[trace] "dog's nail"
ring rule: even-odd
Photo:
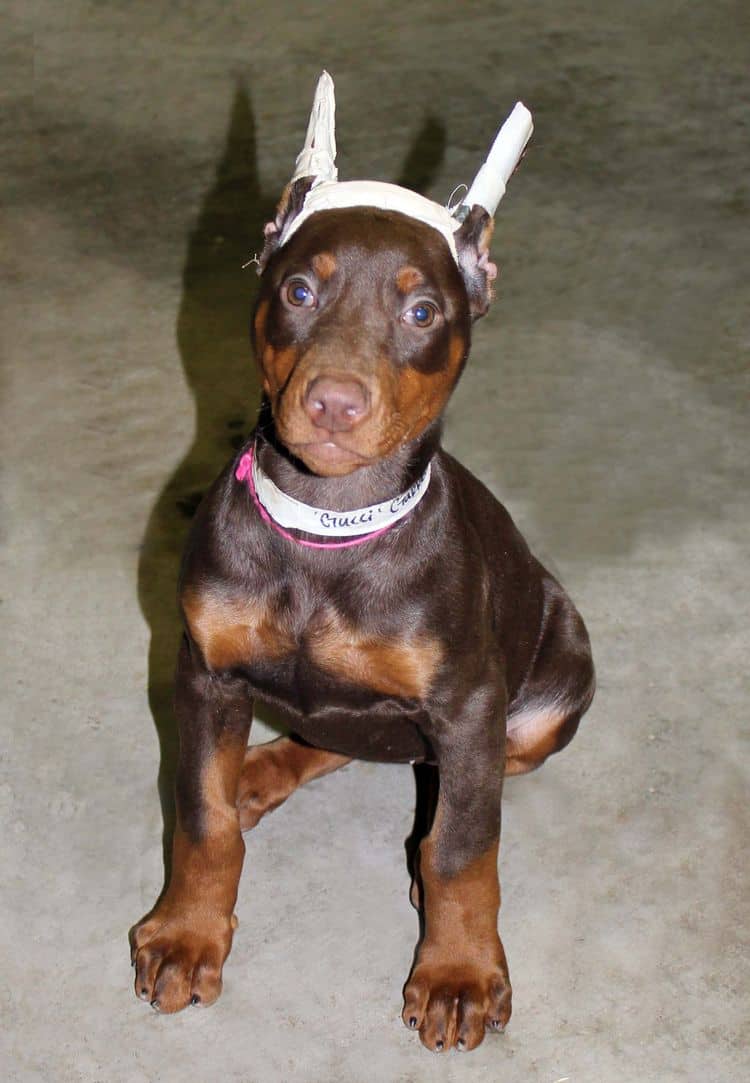
[[[466,1047],[465,1039],[459,1038],[457,1042],[457,1050],[464,1051]]]
[[[410,1016],[408,1024],[411,1029],[415,1029],[417,1025],[417,1018],[413,1016]]]
[[[158,999],[154,999],[150,1002],[150,1006],[157,1012],[159,1012],[160,1008],[160,1003]]]
[[[139,997],[144,1000],[149,998],[149,992],[146,987],[142,987],[139,993]]]
[[[193,994],[189,1003],[193,1006],[199,1005],[201,1002],[201,997],[197,994]]]
[[[444,1041],[440,1038],[436,1043],[435,1047],[438,1052],[442,1051],[444,1047]]]

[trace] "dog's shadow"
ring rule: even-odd
[[[254,267],[242,268],[262,246],[263,226],[272,216],[279,194],[264,194],[259,181],[254,114],[246,87],[239,83],[234,94],[225,146],[213,183],[203,201],[196,225],[189,235],[176,332],[185,377],[195,403],[195,433],[191,447],[162,490],[152,510],[142,544],[138,578],[139,603],[151,631],[148,668],[148,698],[161,749],[158,784],[163,820],[164,891],[169,882],[172,838],[175,824],[174,788],[179,739],[172,707],[174,669],[182,631],[176,605],[176,589],[181,555],[192,518],[204,493],[236,449],[244,442],[258,412],[260,388],[249,347],[249,319],[257,287]],[[427,116],[403,164],[397,183],[418,190],[428,188],[443,159],[446,135],[441,123]],[[262,719],[274,725],[274,718],[264,714]],[[418,809],[415,825],[423,820]]]

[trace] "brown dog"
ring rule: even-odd
[[[283,242],[311,187],[311,177],[291,183],[266,237],[253,337],[265,394],[260,423],[248,444],[218,479],[198,511],[184,561],[180,591],[185,633],[178,664],[176,706],[180,739],[172,877],[163,899],[132,934],[136,993],[164,1013],[217,999],[236,921],[233,916],[245,848],[241,834],[303,784],[357,758],[434,764],[440,788],[414,864],[412,898],[423,919],[423,935],[404,992],[404,1020],[432,1050],[472,1049],[482,1041],[486,1028],[502,1029],[511,1014],[511,987],[497,924],[500,897],[497,866],[503,776],[532,770],[571,739],[593,695],[594,678],[588,638],[581,618],[556,580],[532,556],[502,505],[440,446],[440,416],[468,356],[472,321],[487,310],[494,268],[487,257],[493,219],[476,205],[455,235],[456,256],[436,228],[396,211],[362,207],[320,210]],[[288,718],[292,736],[248,749],[254,698],[273,704]],[[274,511],[273,495],[283,503],[291,498],[319,517],[321,531],[286,524]]]

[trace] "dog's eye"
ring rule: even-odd
[[[430,326],[435,320],[437,313],[435,306],[425,300],[414,305],[404,313],[404,318],[406,322],[421,328]]]
[[[293,279],[285,286],[285,293],[286,299],[292,306],[299,307],[314,307],[315,303],[315,296],[311,288],[304,282],[298,279]]]

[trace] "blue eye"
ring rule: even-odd
[[[313,307],[315,303],[315,296],[309,286],[305,283],[298,280],[293,280],[286,286],[286,298],[290,304],[296,307]]]
[[[430,326],[434,321],[437,313],[435,306],[426,302],[421,302],[411,307],[405,314],[405,317],[408,322],[422,328]]]

